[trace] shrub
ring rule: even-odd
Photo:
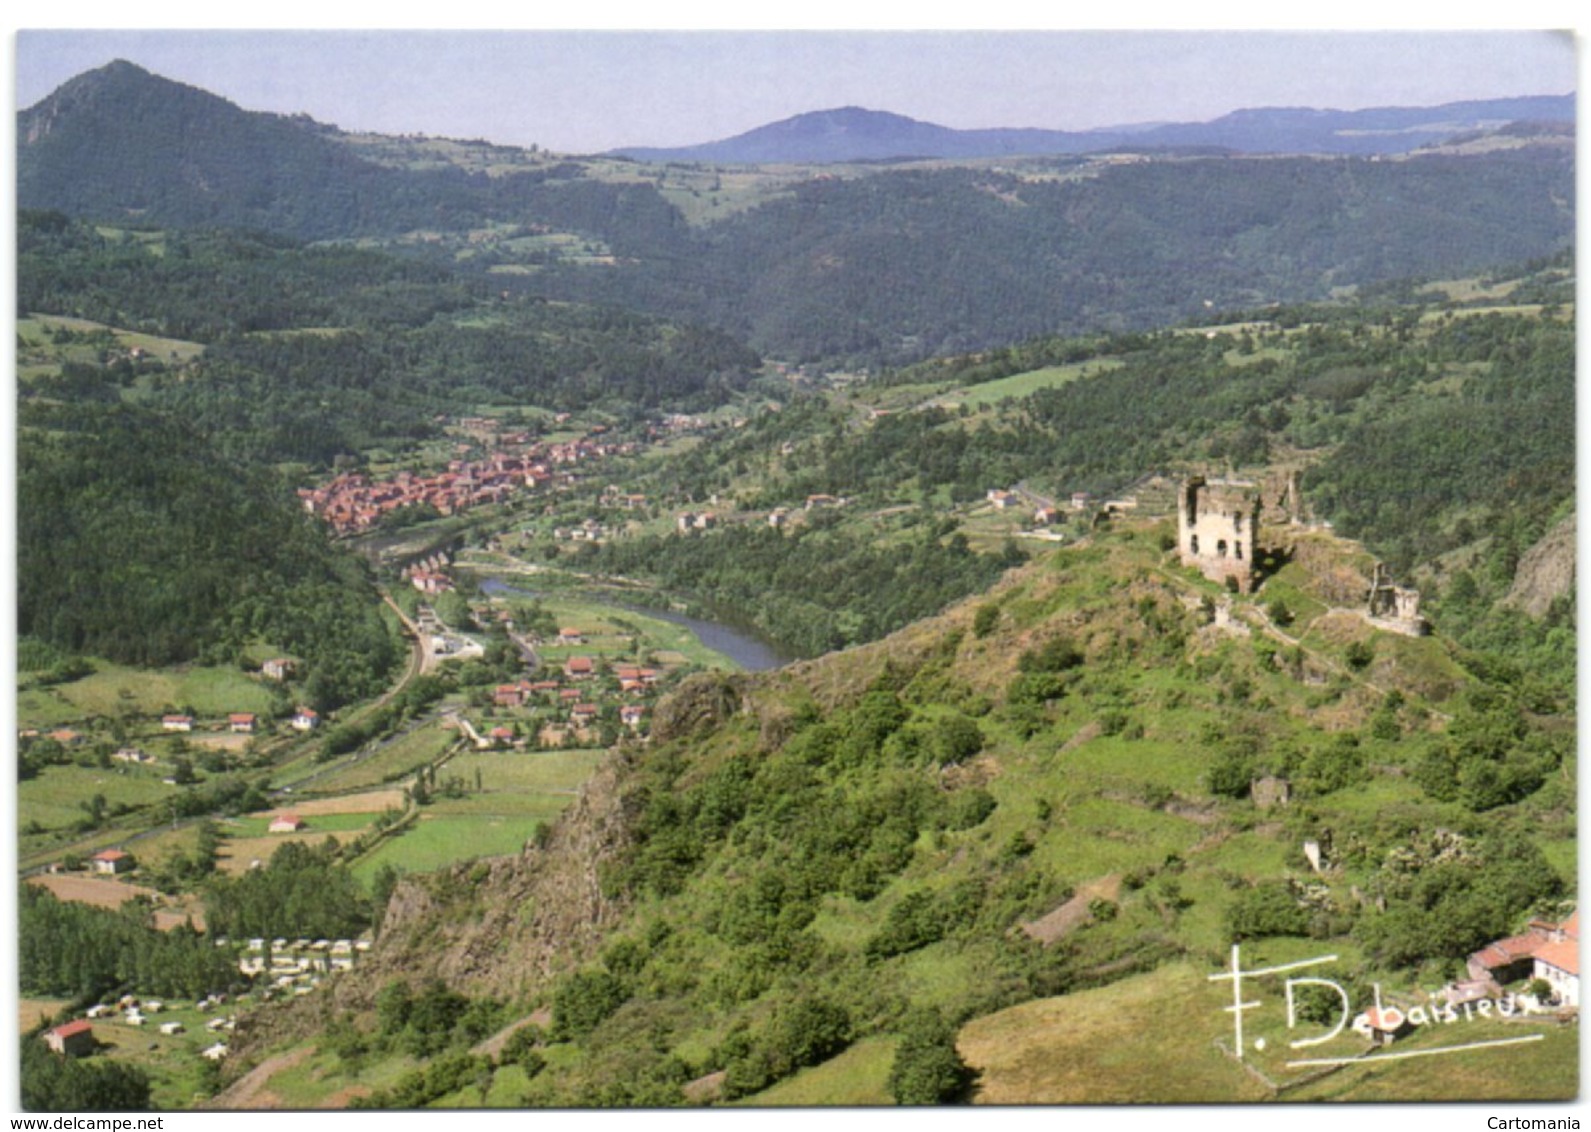
[[[1021,672],[1029,674],[1044,673],[1060,673],[1080,666],[1084,660],[1083,655],[1068,637],[1055,637],[1037,648],[1025,651],[1019,658],[1018,667]]]
[[[565,1041],[588,1034],[622,1005],[628,997],[628,992],[620,980],[606,970],[576,972],[565,980],[554,993],[552,1035],[555,1041]]]
[[[1228,938],[1237,941],[1279,935],[1306,935],[1309,928],[1308,912],[1299,904],[1290,887],[1284,880],[1260,883],[1242,892],[1226,911],[1225,922]]]
[[[888,1088],[897,1103],[917,1105],[953,1103],[964,1098],[975,1078],[975,1074],[960,1057],[955,1044],[955,1028],[934,1008],[914,1008],[903,1018],[900,1042],[887,1079]]]
[[[915,891],[908,894],[890,910],[885,922],[876,934],[867,941],[863,951],[869,960],[877,960],[912,951],[938,941],[943,937],[945,927],[935,901],[928,892]]]
[[[947,807],[946,828],[955,831],[973,828],[987,819],[997,806],[996,800],[988,791],[980,787],[972,787],[959,791],[953,795]]]
[[[941,720],[931,734],[930,749],[936,762],[941,765],[954,765],[974,757],[983,749],[985,739],[981,730],[973,720],[958,712]]]

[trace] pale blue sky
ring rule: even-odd
[[[302,31],[20,31],[15,42],[16,107],[29,107],[69,77],[118,58],[221,95],[246,109],[304,113],[347,129],[470,137],[570,152],[593,152],[624,145],[680,145],[717,139],[805,111],[857,104],[959,128],[1009,126],[1078,129],[1146,121],[1205,120],[1242,107],[1287,105],[1345,109],[1515,95],[1564,93],[1576,88],[1576,43],[1565,33],[1513,31],[1347,32],[1062,32]]]

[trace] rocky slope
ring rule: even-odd
[[[1576,572],[1576,516],[1571,514],[1559,522],[1535,545],[1523,555],[1516,570],[1514,581],[1504,602],[1536,618],[1544,617],[1554,601],[1573,592]]]

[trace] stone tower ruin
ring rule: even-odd
[[[1410,636],[1422,636],[1430,633],[1430,623],[1420,613],[1420,592],[1393,583],[1384,565],[1379,562],[1375,564],[1367,600],[1366,615],[1371,623],[1380,628]]]
[[[1178,508],[1178,542],[1180,563],[1195,567],[1207,578],[1246,594],[1253,591],[1255,576],[1253,566],[1260,505],[1259,492],[1253,483],[1234,481],[1207,481],[1202,477],[1191,477],[1182,487]]]

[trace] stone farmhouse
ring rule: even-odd
[[[1578,948],[1578,910],[1559,925],[1534,919],[1523,934],[1494,941],[1468,957],[1467,965],[1468,982],[1454,984],[1454,991],[1463,996],[1498,995],[1505,984],[1525,978],[1546,980],[1560,1005],[1577,1008],[1579,992]]]
[[[91,1023],[86,1020],[80,1019],[53,1028],[44,1034],[44,1041],[49,1048],[58,1054],[69,1057],[83,1056],[93,1053],[97,1045]]]

